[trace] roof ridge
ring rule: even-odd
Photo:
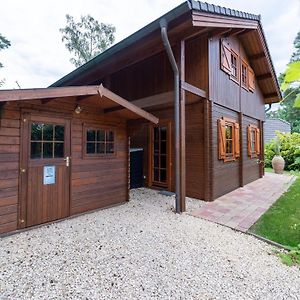
[[[217,5],[204,2],[197,0],[188,0],[189,4],[192,9],[208,13],[212,13],[229,16],[242,18],[260,21],[261,19],[261,15],[251,14],[253,13],[247,13],[242,11],[229,8]]]

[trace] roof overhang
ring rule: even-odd
[[[103,111],[109,109],[122,106],[125,109],[115,112],[112,116],[125,119],[132,119],[143,118],[153,123],[158,124],[159,120],[158,118],[133,104],[116,94],[107,89],[102,84],[99,86],[81,86],[63,87],[41,88],[35,89],[1,90],[0,93],[0,103],[19,101],[28,101],[35,100],[48,101],[52,99],[58,100],[70,97],[80,97],[83,102],[85,98],[91,100],[92,97],[94,101],[95,99]]]
[[[200,33],[211,35],[215,33],[226,32],[226,35],[235,35],[241,40],[247,54],[251,59],[250,63],[257,77],[259,86],[262,92],[266,104],[274,103],[281,101],[282,97],[280,89],[261,23],[261,17],[258,15],[251,14],[198,1],[192,0],[188,0],[130,36],[116,44],[77,69],[52,84],[52,86],[61,86],[91,84],[99,84],[99,81],[95,82],[91,81],[91,78],[103,79],[104,76],[109,75],[107,72],[115,72],[140,61],[163,50],[160,34],[160,20],[163,19],[168,23],[168,32],[171,44],[179,39],[186,39],[188,35],[192,37]],[[257,43],[258,47],[253,46],[253,42]],[[183,21],[186,25],[182,26]]]

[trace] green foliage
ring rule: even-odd
[[[75,22],[74,18],[70,15],[66,15],[67,25],[66,27],[59,29],[62,34],[62,40],[69,51],[74,54],[74,57],[69,60],[77,67],[78,67],[89,61],[91,59],[105,50],[113,43],[115,39],[114,35],[116,28],[112,25],[108,24],[100,23],[91,16],[89,15],[85,16],[81,16],[80,22]]]
[[[11,45],[10,41],[5,38],[5,37],[0,34],[0,51],[9,47],[10,45],[11,47]],[[5,79],[0,79],[0,87],[4,85],[5,81]],[[0,68],[4,67],[3,66],[3,65],[0,61]]]
[[[285,162],[285,169],[290,171],[291,170],[300,170],[300,133],[283,133],[277,132],[277,138],[273,140],[265,146],[265,163],[266,167],[272,167],[272,160],[275,155],[278,155],[278,145],[280,145],[280,155],[284,158]]]
[[[299,244],[295,247],[289,247],[289,251],[287,252],[281,252],[278,254],[282,261],[282,262],[288,266],[292,266],[298,264],[300,264],[300,244]]]

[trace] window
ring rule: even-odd
[[[225,162],[232,161],[236,160],[240,155],[240,142],[239,123],[238,123],[233,120],[225,118],[223,118],[218,120],[218,134],[219,154],[219,158],[220,160],[224,160]]]
[[[257,158],[260,153],[260,131],[258,127],[250,124],[248,127],[248,156],[250,156],[252,158]]]
[[[239,73],[238,68],[238,55],[233,51],[231,51],[231,77],[236,81],[238,81],[238,77]]]
[[[30,151],[30,159],[43,159],[64,158],[64,141],[65,127],[62,125],[49,124],[37,123],[32,123],[31,126]]]
[[[114,131],[110,130],[100,129],[89,128],[85,128],[86,141],[85,154],[88,156],[110,155],[113,155],[115,152],[115,142]]]
[[[241,67],[241,83],[242,87],[243,87],[248,90],[248,68],[247,64],[243,61],[242,60]]]

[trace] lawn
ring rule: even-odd
[[[252,232],[258,235],[266,238],[286,246],[296,247],[300,242],[300,179],[299,172],[293,172],[293,175],[296,175],[298,177],[294,183],[285,194],[281,196],[263,216],[250,228],[250,232]],[[269,170],[266,170],[267,173]]]

